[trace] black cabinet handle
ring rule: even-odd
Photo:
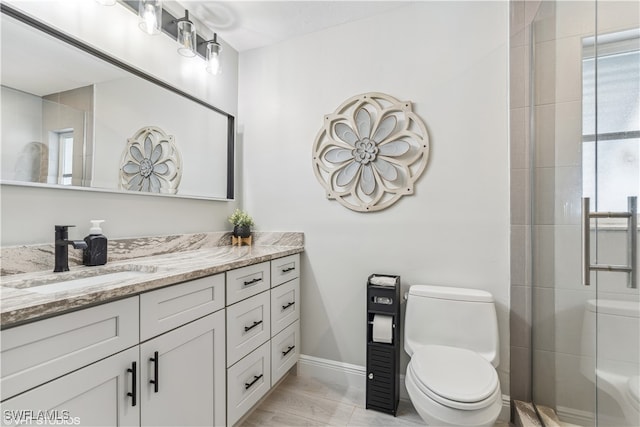
[[[260,376],[254,376],[254,379],[249,383],[245,383],[245,389],[249,389],[252,386],[263,377],[263,374],[258,375]]]
[[[154,379],[149,380],[149,383],[154,384],[154,392],[158,394],[159,388],[159,358],[158,351],[154,351],[154,357],[149,358],[149,361],[154,363]]]
[[[295,301],[291,302],[290,302],[287,304],[282,306],[282,311],[283,311],[295,304]]]
[[[243,286],[247,286],[258,282],[262,281],[262,278],[255,278],[251,280],[243,282]]]
[[[283,274],[284,273],[285,273],[295,270],[295,267],[288,267],[290,268],[285,268],[281,270]]]
[[[291,352],[295,347],[295,345],[291,346],[290,345],[286,351],[282,351],[282,356],[285,356]]]
[[[244,328],[245,332],[249,332],[248,331],[263,323],[263,321],[261,320],[259,321],[253,321],[255,322],[251,325],[253,326],[245,326]]]
[[[133,407],[135,407],[137,403],[137,386],[136,388],[137,380],[137,361],[133,361],[131,367],[126,370],[132,374],[132,382],[131,389],[132,391],[127,393],[127,396],[129,396],[132,398],[131,402]]]

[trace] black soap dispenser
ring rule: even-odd
[[[87,245],[83,252],[83,264],[86,266],[97,266],[106,264],[107,260],[107,238],[102,233],[100,225],[105,220],[91,220],[90,234],[83,239]]]

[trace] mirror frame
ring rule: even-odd
[[[95,48],[63,32],[25,14],[4,3],[0,2],[0,13],[5,14],[48,35],[56,38],[80,50],[115,66],[127,72],[172,92],[213,111],[227,117],[227,170],[226,199],[221,199],[217,197],[212,197],[193,195],[170,195],[154,193],[137,192],[115,189],[110,189],[74,186],[65,186],[48,184],[42,185],[30,182],[21,183],[13,181],[0,183],[4,185],[19,185],[43,187],[55,189],[80,190],[90,190],[104,191],[122,194],[166,196],[171,197],[216,200],[234,200],[235,152],[235,117],[228,113],[202,100],[130,65]]]

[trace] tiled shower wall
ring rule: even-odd
[[[532,296],[531,277],[531,225],[530,138],[529,130],[530,124],[530,43],[531,25],[542,0],[510,0],[510,155],[511,251],[510,360],[510,395],[513,400],[531,401],[531,327],[532,323],[531,300]]]

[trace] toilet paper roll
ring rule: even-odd
[[[375,314],[374,316],[373,323],[372,338],[374,342],[388,343],[392,343],[393,339],[393,317],[387,315]]]

